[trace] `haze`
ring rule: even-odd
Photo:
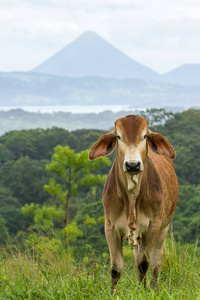
[[[200,3],[196,0],[177,0],[179,1],[165,0],[160,1],[154,0],[150,1],[144,0],[139,1],[127,0],[72,0],[74,1],[54,0],[0,0],[0,37],[1,41],[0,54],[0,71],[27,71],[32,69],[53,55],[65,46],[74,40],[85,31],[94,31],[107,40],[113,45],[133,59],[160,73],[164,73],[184,64],[200,63],[200,43],[199,39],[200,17]]]

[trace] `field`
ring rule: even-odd
[[[110,290],[110,271],[108,254],[101,255],[87,245],[90,254],[82,258],[75,256],[72,252],[72,248],[65,249],[60,240],[55,239],[49,240],[45,238],[40,239],[40,243],[32,244],[30,242],[26,243],[23,249],[9,245],[1,249],[0,271],[0,299],[11,299],[15,300],[24,299],[89,299],[200,299],[200,269],[199,250],[198,245],[186,244],[182,245],[175,243],[173,237],[170,237],[165,244],[164,257],[159,279],[159,288],[157,292],[150,289],[146,290],[138,283],[134,261],[132,257],[132,249],[128,246],[124,246],[125,271],[118,284],[115,292],[111,297]],[[150,271],[147,276],[148,286],[150,279]]]

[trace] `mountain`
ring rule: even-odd
[[[107,105],[129,105],[133,108],[158,108],[168,106],[178,106],[187,108],[193,106],[199,106],[200,92],[200,86],[188,87],[149,81],[150,80],[132,79],[116,79],[96,77],[87,77],[75,78],[33,73],[12,72],[8,73],[0,73],[0,106],[14,106],[18,107],[25,106],[51,106],[55,105],[59,106],[66,105],[105,105],[105,110]]]
[[[124,104],[129,105],[134,108],[158,108],[168,106],[195,107],[200,105],[199,101],[200,97],[200,65],[196,64],[190,65],[184,65],[174,70],[163,75],[158,74],[149,68],[138,63],[130,58],[107,42],[94,32],[86,32],[77,39],[36,68],[31,72],[4,72],[0,73],[0,106],[41,106],[64,105],[119,105]]]
[[[162,78],[163,81],[175,84],[184,85],[200,85],[200,64],[185,64],[163,75]]]
[[[74,77],[84,77],[88,76],[95,77],[97,76],[107,78],[117,78],[121,79],[134,78],[156,80],[161,76],[159,74],[147,67],[135,61],[114,47],[94,32],[89,31],[84,33],[78,38],[70,44],[65,47],[47,60],[33,70],[32,72],[61,76]]]

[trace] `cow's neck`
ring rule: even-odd
[[[135,230],[137,227],[137,218],[139,207],[140,197],[139,197],[141,189],[141,185],[145,176],[146,169],[144,165],[144,171],[133,176],[127,173],[124,173],[123,169],[120,163],[118,162],[117,161],[119,173],[117,171],[118,177],[118,186],[124,196],[123,199],[125,203],[127,217],[128,221],[128,225],[131,229]]]

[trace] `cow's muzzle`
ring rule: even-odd
[[[138,174],[141,170],[141,163],[139,162],[125,162],[125,168],[126,172],[127,172],[131,174]]]

